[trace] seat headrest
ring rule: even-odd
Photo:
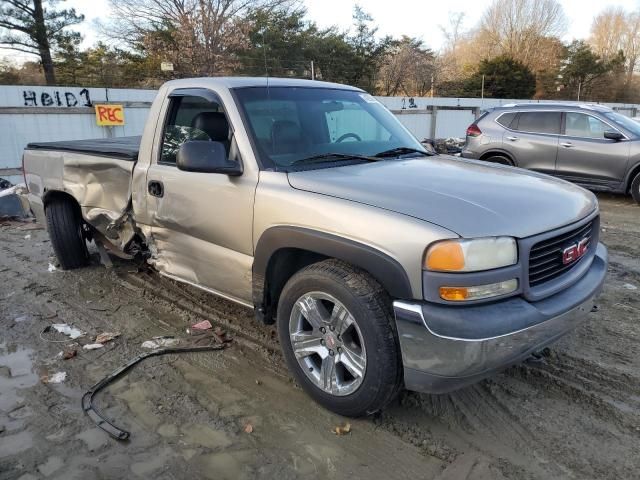
[[[216,141],[223,142],[228,140],[229,136],[229,125],[224,113],[220,112],[201,112],[194,117],[191,123],[191,127],[205,132],[209,136],[212,141]]]

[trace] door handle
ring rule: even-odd
[[[561,147],[562,146],[566,148],[572,148],[574,145],[570,142],[565,142],[561,143]]]
[[[148,191],[150,195],[157,197],[163,197],[164,191],[163,185],[161,181],[152,180],[148,182]]]
[[[518,137],[512,136],[507,136],[506,139],[513,142],[514,141],[518,140]]]

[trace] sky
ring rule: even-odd
[[[397,37],[406,35],[422,39],[427,47],[438,50],[442,47],[444,39],[439,26],[448,24],[450,14],[456,12],[465,12],[463,29],[470,29],[477,23],[483,11],[491,4],[491,0],[358,0],[302,0],[308,11],[308,18],[314,21],[321,27],[337,25],[342,29],[348,29],[352,22],[353,7],[357,3],[372,16],[379,29],[379,34]],[[560,0],[568,20],[568,32],[563,40],[583,39],[588,36],[593,17],[607,6],[620,6],[630,11],[640,7],[640,0]],[[66,0],[65,4],[85,15],[86,21],[77,27],[84,37],[83,47],[91,46],[99,39],[95,26],[96,21],[103,20],[109,16],[108,0]]]

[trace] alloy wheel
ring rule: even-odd
[[[294,304],[289,321],[289,336],[294,354],[301,368],[316,387],[331,395],[342,396],[348,395],[356,391],[362,383],[366,370],[366,353],[362,334],[353,316],[342,303],[332,296],[323,292],[309,292],[300,297]]]

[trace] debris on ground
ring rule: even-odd
[[[83,349],[88,350],[93,350],[101,348],[105,347],[104,346],[104,344],[100,343],[94,343],[92,344],[87,344],[83,346]]]
[[[95,244],[97,248],[99,255],[101,264],[106,268],[111,268],[113,267],[113,263],[110,258],[106,249],[102,242],[96,240]]]
[[[638,287],[632,284],[628,283],[624,283],[623,286],[625,289],[630,290],[637,290],[638,288]]]
[[[121,334],[117,332],[104,332],[98,335],[97,335],[94,341],[98,344],[103,344],[108,342],[120,336]]]
[[[190,335],[202,335],[212,328],[212,324],[207,320],[202,321],[192,325],[186,329],[186,333]]]
[[[72,350],[67,350],[63,352],[62,358],[65,360],[68,360],[77,356],[77,350],[75,349],[70,349]]]
[[[226,331],[225,331],[220,327],[216,327],[214,330],[214,337],[218,343],[222,344],[227,343],[232,341],[232,338],[228,337]]]
[[[333,433],[339,436],[346,435],[350,433],[351,431],[351,424],[348,422],[343,425],[341,425],[337,426],[332,429],[332,433]]]
[[[41,381],[44,383],[55,384],[61,383],[65,381],[67,375],[66,372],[58,372],[51,375],[41,377]]]
[[[53,272],[57,270],[57,268],[51,263],[49,263],[48,267],[48,271],[51,272]]]
[[[28,216],[29,209],[25,194],[28,193],[24,184],[17,185],[8,187],[3,187],[0,192],[0,215],[10,217],[23,218]]]
[[[170,336],[159,336],[152,339],[153,340],[148,340],[142,343],[142,348],[151,349],[155,349],[163,347],[166,348],[175,346],[179,344],[180,340]]]
[[[26,240],[30,240],[31,238],[31,234],[28,234],[24,236],[25,241]]]
[[[82,331],[75,327],[73,327],[67,324],[51,324],[51,328],[55,329],[58,332],[68,336],[72,339],[76,339],[85,335]]]
[[[243,429],[245,433],[251,434],[253,431],[253,427],[251,423],[247,423]]]
[[[212,324],[207,320],[203,320],[205,321],[202,321],[192,325],[191,328],[197,330],[207,330],[212,328]]]

